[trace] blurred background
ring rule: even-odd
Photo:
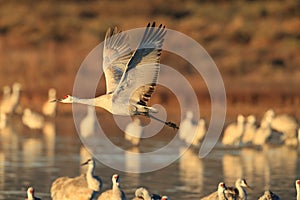
[[[253,114],[260,121],[267,110],[272,109],[278,114],[289,114],[299,121],[300,117],[300,55],[300,0],[247,0],[154,0],[148,1],[130,0],[0,0],[0,89],[6,85],[12,86],[16,81],[21,84],[20,104],[22,109],[28,108],[41,113],[43,103],[48,102],[48,88],[56,88],[58,98],[72,93],[74,80],[82,62],[91,50],[104,40],[107,28],[117,26],[123,30],[145,27],[150,21],[165,24],[167,28],[184,33],[201,44],[215,62],[224,80],[227,98],[227,109],[226,124],[236,119],[237,114],[249,115]],[[293,149],[287,146],[252,148],[216,148],[205,158],[199,159],[197,152],[189,148],[183,156],[169,166],[160,170],[143,174],[120,172],[123,189],[130,198],[137,186],[147,186],[154,192],[168,195],[173,199],[198,199],[216,190],[219,181],[224,181],[232,186],[237,178],[245,177],[254,190],[249,191],[249,199],[257,199],[265,189],[270,189],[285,199],[293,199],[295,195],[294,179],[299,178],[300,160],[297,140]],[[72,114],[72,106],[59,104],[56,118],[46,118],[44,125],[33,130],[22,125],[20,117],[22,112],[9,118],[8,123],[0,132],[0,199],[22,199],[28,186],[35,186],[38,195],[44,199],[50,199],[50,188],[53,181],[60,176],[76,177],[82,170],[79,164],[90,157],[79,138],[74,126]],[[161,62],[178,70],[191,84],[198,98],[201,116],[209,123],[211,104],[209,93],[202,77],[186,60],[163,50]],[[140,147],[130,149],[123,139],[124,133],[111,123],[114,119],[111,114],[101,109],[97,109],[97,116],[102,128],[110,134],[113,143],[133,152],[150,152],[167,144],[174,136],[174,131],[166,126],[162,133],[141,142]],[[166,108],[169,120],[179,124],[181,115],[178,101],[173,93],[166,87],[158,86],[149,105],[160,104]],[[97,162],[97,174],[103,178],[105,190],[110,187],[111,176],[116,170]],[[103,76],[96,91],[97,96],[105,92],[105,81]],[[112,156],[110,151],[107,155],[115,162],[127,155]],[[170,155],[180,155],[177,147]],[[141,168],[140,161],[134,161],[135,167]],[[124,165],[132,164],[132,160],[128,159]],[[4,99],[0,91],[0,100]]]
[[[235,118],[238,113],[249,114],[255,114],[259,119],[267,109],[272,108],[278,113],[288,113],[299,118],[300,92],[299,88],[300,80],[300,72],[299,68],[300,60],[300,2],[295,0],[261,1],[231,1],[227,0],[211,1],[189,0],[175,2],[174,0],[154,0],[150,1],[130,0],[100,0],[43,0],[37,1],[27,0],[0,1],[0,86],[9,85],[17,81],[23,85],[21,100],[22,105],[40,110],[40,106],[36,106],[47,100],[47,92],[50,87],[57,88],[57,97],[72,93],[73,82],[80,65],[88,53],[103,40],[108,27],[117,26],[124,30],[146,26],[149,21],[154,21],[165,24],[167,28],[182,32],[199,42],[206,49],[217,65],[223,78],[227,94],[227,120]],[[201,114],[204,118],[210,116],[210,101],[208,91],[200,75],[184,60],[178,61],[171,60],[167,53],[162,53],[162,62],[172,66],[185,75],[195,89],[202,107]],[[164,99],[164,106],[172,110],[173,100],[161,89],[154,96]],[[105,84],[103,80],[99,85],[99,94],[104,93]],[[71,111],[71,106],[60,106],[60,110]]]

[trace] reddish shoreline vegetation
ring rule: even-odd
[[[255,114],[259,119],[267,109],[272,108],[278,113],[288,113],[300,119],[300,92],[299,88],[300,82],[299,58],[300,46],[300,4],[293,0],[275,1],[215,1],[217,2],[191,0],[180,2],[156,0],[142,3],[138,0],[124,1],[117,0],[111,1],[74,1],[70,0],[56,1],[10,0],[12,1],[0,1],[0,86],[9,85],[17,81],[23,85],[21,100],[21,104],[39,111],[43,102],[47,100],[47,92],[50,87],[56,88],[58,97],[72,93],[74,80],[81,63],[90,51],[103,40],[107,28],[117,25],[123,30],[146,26],[149,21],[154,21],[165,24],[167,28],[181,32],[189,36],[201,44],[214,60],[223,78],[227,96],[227,120],[235,119],[237,113],[248,114]],[[163,51],[161,62],[173,67],[187,78],[196,92],[200,104],[201,116],[210,119],[210,96],[202,77],[186,61]],[[150,103],[161,103],[167,108],[170,120],[179,120],[178,107],[178,102],[173,94],[164,87],[158,87]],[[104,94],[105,82],[103,76],[96,94]],[[71,106],[59,105],[59,112],[71,112]]]

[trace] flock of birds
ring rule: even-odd
[[[8,125],[9,121],[9,117],[14,114],[22,114],[22,123],[26,126],[31,129],[41,129],[45,126],[46,118],[51,118],[55,117],[56,113],[56,103],[50,103],[49,101],[56,97],[56,90],[53,88],[49,89],[48,95],[48,99],[43,105],[42,109],[42,113],[39,113],[28,108],[23,109],[19,103],[20,99],[20,93],[22,87],[20,83],[14,83],[12,87],[12,92],[9,86],[3,86],[3,93],[2,100],[0,104],[0,130],[4,129]]]
[[[114,115],[133,116],[142,115],[158,121],[174,129],[179,129],[179,136],[184,141],[198,147],[206,132],[205,119],[200,119],[197,123],[193,123],[193,112],[188,112],[180,127],[173,122],[165,121],[155,117],[156,109],[147,105],[155,89],[160,67],[159,62],[166,30],[164,26],[149,23],[136,50],[133,51],[128,43],[128,34],[119,32],[117,28],[108,30],[105,37],[103,52],[103,67],[106,79],[106,94],[95,98],[85,99],[67,95],[60,99],[56,99],[56,93],[54,89],[49,90],[49,99],[44,105],[42,110],[44,115],[35,112],[26,107],[23,111],[19,104],[21,86],[18,82],[13,85],[12,93],[7,85],[3,89],[3,98],[0,107],[0,130],[7,126],[9,115],[16,113],[22,113],[22,123],[31,129],[41,129],[45,123],[45,117],[54,117],[56,112],[56,103],[76,103],[88,105],[88,111],[86,116],[82,121],[80,130],[81,134],[87,136],[93,132],[92,128],[96,119],[91,106],[102,107]],[[265,114],[258,128],[255,117],[251,115],[247,117],[247,123],[244,116],[239,115],[236,123],[230,125],[225,129],[222,144],[235,146],[248,145],[262,145],[266,143],[283,144],[291,146],[297,146],[300,139],[300,130],[296,120],[287,115],[275,116],[274,110],[270,110]],[[95,175],[95,160],[92,158],[81,165],[88,165],[86,173],[74,178],[60,177],[53,182],[51,188],[51,196],[53,200],[76,199],[121,200],[127,199],[120,186],[120,178],[118,174],[112,175],[112,189],[102,192],[102,180]],[[238,179],[235,187],[227,187],[224,182],[219,183],[217,191],[201,199],[212,199],[227,200],[236,199],[243,200],[247,199],[247,193],[243,187],[249,187],[244,179]],[[127,126],[125,139],[129,141],[134,145],[138,145],[143,131],[139,119],[135,118],[132,123]],[[136,190],[134,200],[167,200],[168,197],[150,193],[145,187],[141,187]],[[269,190],[258,200],[280,199]],[[31,186],[27,192],[27,200],[35,200],[40,199],[34,196],[34,190]],[[300,200],[299,187],[300,181],[296,180],[297,200]]]
[[[201,200],[247,200],[247,193],[245,189],[247,188],[251,189],[251,188],[247,183],[245,179],[239,179],[241,178],[237,179],[235,183],[235,187],[228,187],[224,182],[220,182],[218,185],[217,191],[216,191],[209,195],[205,197],[201,198]],[[280,197],[269,190],[266,190],[262,196],[257,199],[259,200],[280,200]],[[297,193],[296,200],[300,200],[300,180],[296,180],[295,185]]]
[[[275,145],[286,145],[291,147],[295,147],[299,146],[300,142],[300,126],[296,118],[286,114],[282,114],[276,115],[273,109],[268,109],[265,113],[261,120],[260,124],[258,124],[254,115],[250,115],[246,118],[242,115],[238,115],[236,123],[231,124],[224,130],[224,134],[221,142],[225,145],[238,146],[261,146],[266,144]]]
[[[120,178],[118,174],[112,175],[112,188],[106,191],[102,191],[102,186],[103,184],[101,178],[95,175],[95,169],[96,165],[93,157],[80,165],[88,165],[86,173],[74,178],[66,177],[62,177],[58,178],[53,182],[50,191],[52,200],[116,200],[126,200],[126,196],[120,186]],[[163,196],[156,194],[151,194],[147,188],[143,187],[138,187],[135,192],[135,197],[131,200],[169,200],[168,196]],[[26,200],[39,200],[41,199],[35,196],[33,187],[29,187],[27,191],[27,196]]]
[[[120,178],[118,174],[114,174],[112,177],[112,188],[108,190],[102,192],[102,186],[103,184],[101,178],[100,178],[94,174],[95,164],[95,160],[91,158],[81,165],[88,165],[87,172],[77,177],[72,178],[66,177],[60,177],[54,181],[51,187],[51,196],[53,200],[64,200],[85,199],[108,200],[126,200],[126,195],[122,190],[120,186]],[[245,179],[238,178],[235,183],[235,186],[228,186],[223,182],[219,183],[216,191],[204,197],[200,198],[202,200],[247,200],[247,196],[246,188],[252,189],[247,183]],[[138,187],[135,192],[135,197],[131,200],[169,200],[168,196],[161,196],[157,194],[151,194],[147,188],[143,187]],[[260,200],[280,200],[280,197],[271,191],[267,189],[262,196],[257,199]],[[28,196],[27,200],[36,200],[41,199],[34,196],[34,189],[30,186],[27,191]],[[300,180],[295,180],[296,194],[296,200],[300,200]]]
[[[262,146],[267,144],[272,145],[285,145],[291,147],[298,147],[300,144],[300,125],[297,120],[297,119],[290,115],[284,114],[276,115],[273,109],[268,109],[265,113],[260,123],[256,119],[255,115],[250,115],[245,117],[241,114],[238,115],[236,121],[226,126],[223,132],[223,136],[221,139],[221,143],[226,147],[252,147]],[[204,138],[207,131],[205,119],[202,118],[196,123],[193,118],[193,111],[187,111],[185,118],[180,124],[179,135],[180,139],[185,142],[195,147],[199,147],[201,143]]]

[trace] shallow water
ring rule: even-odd
[[[189,149],[178,159],[168,166],[159,170],[140,174],[136,173],[129,173],[117,171],[97,161],[96,174],[101,177],[104,183],[104,189],[110,188],[111,184],[110,178],[113,173],[119,173],[121,178],[121,185],[128,199],[132,198],[136,187],[145,186],[152,192],[167,195],[172,199],[197,199],[216,190],[218,182],[224,181],[229,185],[233,185],[235,180],[240,177],[244,177],[253,190],[248,190],[249,199],[257,199],[265,189],[270,189],[284,199],[295,199],[296,192],[294,184],[295,180],[300,178],[300,159],[298,155],[299,151],[294,149],[267,147],[261,150],[249,149],[222,149],[217,147],[206,157],[200,160],[196,151]],[[55,124],[50,122],[43,131],[30,131],[17,122],[0,132],[1,139],[0,154],[0,199],[12,200],[25,198],[27,186],[33,186],[36,191],[36,196],[46,199],[51,199],[49,191],[52,183],[57,177],[64,176],[74,177],[80,174],[85,169],[80,167],[80,163],[90,156],[84,149],[73,125],[73,121],[71,117]],[[166,157],[161,155],[149,161],[137,160],[126,160],[126,155],[121,153],[117,155],[110,151],[101,151],[102,157],[108,157],[113,162],[119,163],[125,167],[138,168],[155,163],[163,162]],[[155,145],[161,146],[164,141],[155,141],[144,142],[140,148],[129,148],[134,152],[145,152]],[[168,153],[170,157],[178,155],[178,147]],[[112,138],[117,143],[123,144],[121,138]]]

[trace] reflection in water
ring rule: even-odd
[[[141,171],[140,166],[141,168],[140,164],[140,160],[138,156],[134,156],[132,155],[139,154],[140,152],[140,151],[138,147],[133,147],[131,148],[126,150],[125,153],[125,166],[126,171],[132,171],[139,172]]]
[[[241,157],[238,155],[225,154],[223,157],[222,161],[223,165],[223,170],[224,180],[227,185],[233,183],[239,178],[243,178],[243,174],[242,163]]]
[[[136,176],[132,176],[132,177],[131,181],[132,185],[138,185],[139,181],[139,173],[137,173],[141,171],[141,166],[140,162],[141,162],[138,156],[133,156],[131,155],[140,153],[140,151],[138,147],[133,147],[131,148],[126,150],[125,153],[125,167],[126,171],[132,171],[137,172]]]
[[[254,167],[255,165],[256,151],[252,149],[248,148],[243,148],[245,149],[241,149],[240,156],[242,160],[241,163],[242,161],[243,178],[246,178],[247,182],[250,183],[254,183],[255,171]]]
[[[55,156],[55,147],[56,129],[55,124],[52,120],[51,122],[47,121],[44,126],[43,128],[43,132],[45,144],[45,148],[46,152],[47,162],[50,164],[48,165],[53,165]]]
[[[42,140],[39,138],[28,138],[30,139],[26,139],[23,143],[23,149],[22,147],[23,156],[23,164],[26,166],[30,166],[34,165],[38,163],[40,158],[42,155],[42,145],[43,147]]]
[[[296,169],[297,165],[297,152],[295,149],[291,149],[287,147],[273,147],[265,146],[262,150],[258,150],[246,148],[240,151],[240,155],[223,154],[223,168],[224,178],[226,182],[231,182],[239,177],[246,178],[246,179],[250,185],[255,184],[254,188],[255,187],[260,188],[261,192],[265,190],[271,190],[273,191],[280,190],[282,186],[282,182],[286,182],[286,184],[291,184],[290,182],[297,177]]]
[[[4,184],[5,178],[4,180],[5,174],[5,154],[2,152],[0,152],[0,190],[3,190],[4,188]]]
[[[19,137],[13,127],[9,126],[8,126],[2,130],[1,133],[1,147],[7,159],[12,160],[18,160],[18,156],[14,153],[12,152],[16,152],[19,151]]]
[[[197,153],[190,149],[187,149],[182,156],[179,161],[180,177],[180,179],[184,184],[188,191],[194,192],[196,191],[200,193],[202,192],[203,186],[203,181],[204,167],[202,161],[199,157]]]

